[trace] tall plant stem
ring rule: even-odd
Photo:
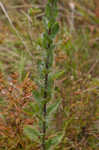
[[[44,81],[44,91],[43,95],[44,93],[43,100],[44,98],[43,109],[43,127],[42,131],[43,129],[42,145],[42,150],[47,150],[46,143],[46,139],[47,131],[46,133],[47,128],[47,124],[46,120],[47,114],[47,104],[49,99],[51,99],[51,90],[50,90],[53,85],[52,85],[48,82],[50,81],[49,78],[49,73],[51,73],[51,69],[53,64],[53,56],[54,50],[53,52],[54,46],[53,42],[54,43],[53,39],[54,39],[59,29],[59,26],[57,22],[56,23],[57,10],[58,12],[57,7],[57,1],[59,0],[48,0],[48,2],[46,6],[45,13],[44,24],[45,22],[45,32],[43,38],[43,46],[46,52],[45,51],[46,55],[45,62],[44,70],[45,68],[44,79],[43,77]]]
[[[47,111],[46,113],[47,109],[47,105],[46,101],[48,94],[47,96],[48,82],[48,75],[49,65],[48,67],[49,63],[49,56],[47,56],[45,64],[46,69],[45,80],[44,87],[45,85],[44,90],[44,99],[45,101],[43,107],[43,115],[44,119],[43,124],[43,139],[42,144],[43,150],[46,150],[46,142],[45,144],[46,136],[46,115]]]

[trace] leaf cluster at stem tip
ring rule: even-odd
[[[59,30],[59,25],[57,21],[56,22],[56,18],[58,14],[57,4],[57,0],[49,0],[46,6],[45,13],[45,17],[42,19],[44,20],[45,32],[43,36],[43,47],[46,49],[52,48],[52,49],[54,48],[53,44],[53,40],[58,32]]]

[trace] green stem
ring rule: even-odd
[[[47,53],[47,55],[45,63],[45,68],[46,70],[45,77],[44,81],[45,79],[44,88],[44,100],[45,100],[43,108],[43,115],[44,119],[43,124],[43,139],[42,144],[43,150],[46,150],[46,142],[45,144],[46,138],[46,118],[47,106],[47,102],[46,101],[48,97],[48,76],[49,72],[48,74],[49,67],[49,63],[50,53]],[[47,52],[50,48],[51,44],[49,44],[46,50]],[[50,36],[51,32],[50,31],[52,30],[49,29],[48,33]]]
[[[47,108],[47,100],[49,99],[50,95],[48,90],[49,86],[49,78],[48,80],[49,75],[49,71],[52,66],[53,62],[53,49],[52,51],[53,44],[53,40],[56,35],[58,31],[58,25],[56,24],[57,8],[57,0],[48,0],[48,2],[46,6],[46,12],[45,10],[46,14],[45,12],[46,15],[45,16],[46,20],[45,25],[46,27],[45,26],[46,32],[44,34],[43,45],[46,50],[46,57],[45,64],[45,68],[46,72],[45,70],[44,83],[44,94],[43,99],[44,97],[43,112],[43,116],[44,120],[43,123],[43,127],[42,131],[43,129],[42,145],[42,150],[47,150],[46,147],[46,128],[47,128],[46,124]],[[48,24],[46,24],[47,23],[48,21]]]
[[[43,111],[44,120],[43,123],[43,139],[42,144],[43,150],[46,150],[46,142],[45,144],[46,136],[46,107],[47,103],[46,102],[47,96],[48,82],[48,70],[49,66],[48,68],[49,57],[47,57],[46,63],[46,67],[47,73],[45,75],[45,83],[44,96],[45,104],[44,102]]]

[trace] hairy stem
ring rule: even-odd
[[[47,131],[46,133],[47,125],[46,119],[47,115],[47,105],[48,101],[51,96],[51,91],[48,89],[50,89],[52,85],[49,84],[49,74],[51,70],[50,70],[53,64],[53,51],[54,47],[53,40],[55,37],[58,31],[58,25],[56,21],[57,11],[57,0],[48,0],[48,2],[46,6],[45,15],[45,31],[43,39],[43,47],[44,47],[46,52],[45,67],[44,84],[44,94],[43,99],[44,97],[43,112],[43,127],[42,131],[43,129],[42,145],[42,150],[47,150],[46,143],[46,139]]]
[[[43,150],[46,150],[45,142],[46,134],[46,107],[47,103],[45,101],[43,108],[43,114],[44,118],[43,125],[43,139],[42,144]],[[45,83],[44,96],[44,100],[48,99],[47,98],[47,94],[48,84],[48,70],[49,66],[48,68],[49,57],[47,57],[46,63],[46,67],[47,73],[45,75]]]

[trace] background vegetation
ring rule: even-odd
[[[60,0],[58,4],[59,6],[59,16],[57,19],[60,25],[60,30],[55,40],[56,46],[55,52],[54,71],[57,72],[62,71],[62,74],[56,79],[54,84],[55,90],[55,99],[61,98],[61,103],[57,111],[54,115],[52,126],[56,131],[61,131],[63,127],[65,127],[64,136],[61,142],[56,149],[59,150],[99,150],[99,0],[76,0],[72,1],[64,0],[62,1]],[[39,80],[39,76],[37,71],[38,63],[42,56],[42,42],[41,38],[44,31],[44,27],[42,18],[44,15],[44,11],[46,0],[41,1],[39,0],[1,0],[0,7],[0,150],[40,150],[38,143],[31,141],[28,137],[24,135],[23,130],[23,125],[35,125],[38,121],[36,117],[32,117],[33,109],[29,102],[34,102],[34,98],[32,94],[32,89],[39,89],[37,82]],[[28,109],[32,111],[28,113]]]

